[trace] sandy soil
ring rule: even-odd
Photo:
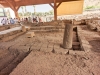
[[[100,75],[100,45],[99,47],[100,43],[100,40],[96,38],[100,38],[99,34],[98,33],[98,32],[88,30],[87,28],[83,28],[83,33],[86,38],[89,42],[92,47],[93,47],[90,52],[83,55],[73,55],[65,54],[67,55],[62,54],[58,54],[50,52],[33,51],[24,59],[10,75]]]
[[[11,75],[100,75],[100,42],[100,36],[98,32],[88,30],[85,26],[85,29],[83,26],[83,33],[82,33],[86,38],[89,42],[92,47],[93,47],[91,51],[90,52],[83,55],[73,55],[65,54],[54,52],[51,50],[55,49],[55,51],[62,51],[62,49],[58,46],[62,43],[63,35],[62,33],[47,33],[35,34],[37,35],[33,38],[25,38],[25,35],[19,37],[13,40],[7,42],[1,43],[0,44],[0,49],[2,49],[0,57],[2,57],[2,59],[4,55],[7,55],[5,49],[7,49],[9,55],[9,51],[10,52],[14,53],[12,55],[16,57],[16,51],[20,53],[31,51],[31,53],[20,63],[19,64],[10,74]],[[1,70],[0,75],[8,75],[6,74],[2,74],[2,73],[3,72],[7,71],[7,69],[3,70],[5,71]],[[2,52],[4,53],[2,56]],[[12,58],[8,57],[11,59],[14,59]],[[14,65],[14,62],[13,63]]]

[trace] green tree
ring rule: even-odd
[[[37,6],[33,5],[34,11],[34,16],[36,13],[36,7]]]
[[[25,13],[27,13],[26,5],[25,7],[24,5],[25,9]]]
[[[52,10],[49,11],[50,15],[54,15],[54,11]]]
[[[24,18],[24,7],[25,6],[21,6],[22,12],[23,14],[22,14]]]
[[[19,17],[23,17],[23,14],[22,13],[18,13],[19,15]]]

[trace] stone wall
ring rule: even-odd
[[[0,26],[0,31],[1,31],[13,28],[21,25],[17,25],[13,24],[15,25],[8,25]]]
[[[19,26],[19,28],[12,31],[9,31],[9,28],[8,31],[8,32],[4,30],[3,32],[5,33],[0,33],[0,42],[5,42],[13,39],[27,32],[29,29],[30,28],[26,27],[26,31],[23,31],[21,26],[20,28]]]

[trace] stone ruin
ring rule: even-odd
[[[94,18],[90,19],[84,19],[78,20],[74,19],[70,20],[63,20],[59,21],[61,20],[56,21],[40,23],[23,23],[23,26],[17,25],[13,25],[1,26],[0,31],[3,31],[15,28],[14,30],[15,31],[8,32],[4,34],[1,34],[0,37],[0,42],[4,44],[7,44],[5,45],[0,44],[0,48],[5,50],[3,51],[6,51],[6,49],[12,53],[14,58],[13,59],[9,57],[9,59],[13,60],[14,59],[16,58],[17,59],[12,62],[17,64],[14,65],[13,66],[16,66],[12,68],[9,67],[13,67],[12,66],[8,66],[9,70],[6,69],[8,68],[4,68],[5,66],[3,62],[1,65],[0,71],[1,70],[0,74],[7,73],[5,72],[9,73],[15,68],[18,64],[19,63],[25,58],[25,56],[27,56],[32,50],[35,51],[35,50],[45,52],[51,52],[57,54],[62,54],[60,55],[65,54],[65,55],[67,54],[78,55],[76,54],[80,55],[84,55],[85,53],[89,53],[91,51],[91,47],[89,43],[86,39],[82,34],[83,32],[81,27],[79,26],[87,26],[89,29],[94,30],[100,31],[99,29],[100,24],[100,20],[99,19],[95,19]],[[49,45],[48,43],[48,47],[49,48],[45,48],[45,46],[47,47],[47,44],[45,43],[43,43],[43,47],[41,47],[41,42],[38,40],[36,40],[37,38],[37,34],[39,33],[42,34],[38,37],[38,38],[40,37],[40,39],[45,41],[46,37],[47,37],[49,36],[43,36],[44,34],[41,33],[47,32],[45,33],[50,32],[52,32],[54,35],[54,32],[59,32],[63,33],[64,36],[64,28],[66,32],[67,30],[67,32],[62,42],[62,44],[61,41],[61,39],[60,38],[60,44],[59,44],[56,44],[56,43],[52,45],[52,41]],[[15,43],[19,43],[18,44],[14,45],[12,42],[13,39],[21,35],[23,35],[24,33],[25,35],[21,41],[21,42],[20,46],[19,44],[20,41],[14,41]],[[36,36],[34,40],[35,41],[37,41],[39,45],[37,47],[37,43],[35,43],[33,44],[32,42],[34,37],[32,36]],[[63,45],[63,49],[60,45],[61,44]],[[25,41],[24,41],[25,39],[26,38],[28,39]],[[49,42],[53,40],[48,40]],[[31,38],[28,38],[27,37],[27,35],[29,37]],[[20,62],[17,61],[19,61],[19,60],[21,58]],[[19,28],[16,29],[16,27],[17,27]],[[59,37],[56,35],[55,35],[55,36]],[[32,40],[28,40],[30,39],[32,39]],[[67,40],[67,41],[64,40],[68,39]],[[14,52],[14,53],[12,52],[13,50]],[[70,30],[70,34],[69,32]],[[61,37],[63,37],[62,35]],[[15,62],[18,62],[18,63],[17,63]],[[50,35],[49,37],[50,38]],[[7,41],[9,42],[6,42]],[[14,57],[15,56],[17,57]],[[6,65],[7,67],[7,64]],[[2,70],[3,69],[5,70]],[[42,36],[42,38],[41,37]]]

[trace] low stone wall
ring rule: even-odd
[[[30,22],[26,23],[23,23],[23,25],[32,26],[62,26],[63,25],[64,27],[64,23],[68,23],[72,21],[70,20],[57,20],[57,21],[45,22],[33,23],[28,23]]]
[[[13,28],[21,25],[17,25],[15,24],[13,25],[8,25],[0,26],[0,31],[1,31]]]
[[[81,49],[82,50],[69,50],[69,54],[76,55],[84,55],[89,52],[90,52],[92,47],[89,43],[84,36],[83,34],[82,36],[82,32],[83,32],[81,27],[79,26],[77,26],[77,32],[80,45]]]
[[[26,27],[26,31],[22,31],[22,28],[20,28],[16,30],[9,32],[8,32],[4,34],[0,34],[0,42],[5,42],[15,38],[27,32],[29,29],[30,28]]]
[[[81,19],[83,20],[73,20],[73,24],[76,25],[86,25],[85,19]]]
[[[78,36],[81,47],[82,50],[87,53],[88,52],[90,52],[92,47],[91,46],[84,36],[83,34],[82,36],[82,32],[83,32],[81,27],[77,26],[77,28]]]
[[[91,30],[93,30],[100,31],[100,20],[88,20],[87,23],[88,28]]]

